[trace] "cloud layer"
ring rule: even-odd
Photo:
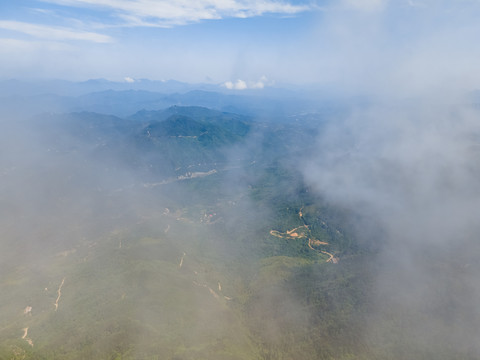
[[[168,1],[136,0],[132,1],[114,0],[103,0],[99,1],[87,0],[44,0],[48,2],[66,6],[85,7],[99,10],[106,9],[113,12],[114,16],[122,20],[122,25],[129,26],[154,26],[167,27],[187,24],[204,20],[219,19],[231,17],[236,18],[244,18],[269,14],[285,14],[290,15],[309,10],[311,6],[303,5],[295,5],[285,2],[266,0],[261,2],[249,0],[204,0]]]
[[[384,346],[388,354],[395,352],[391,339],[419,355],[410,358],[431,358],[423,355],[442,346],[455,354],[470,353],[465,358],[478,358],[480,349],[475,339],[479,336],[480,322],[477,306],[480,293],[479,269],[477,255],[480,250],[478,216],[480,185],[479,149],[480,115],[466,93],[478,87],[479,79],[473,59],[478,58],[479,48],[474,40],[478,31],[478,23],[471,17],[478,12],[478,2],[392,1],[385,2],[365,1],[362,11],[332,11],[320,27],[319,35],[334,44],[334,50],[320,60],[328,77],[345,93],[369,93],[369,100],[350,107],[348,115],[335,117],[321,132],[316,150],[304,164],[303,171],[308,183],[329,202],[347,209],[356,215],[352,217],[356,236],[374,252],[369,261],[375,264],[373,312],[365,329],[365,338],[375,346]]]

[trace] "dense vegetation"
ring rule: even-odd
[[[39,164],[21,164],[37,184],[33,192],[48,192],[47,196],[16,203],[9,213],[5,210],[0,287],[0,359],[380,359],[474,359],[467,350],[460,355],[445,344],[439,350],[422,348],[401,331],[402,308],[381,308],[384,317],[376,318],[375,331],[385,331],[390,342],[380,342],[367,330],[378,309],[373,301],[376,247],[358,239],[349,212],[314,195],[304,183],[298,171],[298,153],[307,152],[316,135],[312,128],[292,123],[259,123],[248,117],[196,107],[175,107],[160,111],[141,111],[126,119],[92,113],[77,113],[36,117],[34,127],[38,141]],[[18,229],[28,224],[29,230],[22,232],[8,222],[23,222]],[[36,210],[26,216],[20,208],[27,204]],[[4,175],[13,182],[23,169]],[[441,312],[449,304],[441,304],[437,311]]]

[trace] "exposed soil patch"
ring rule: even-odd
[[[311,233],[309,227],[306,223],[303,215],[302,208],[299,211],[299,216],[302,221],[304,225],[288,230],[284,233],[276,230],[270,230],[270,235],[280,238],[293,239],[308,238],[307,244],[310,249],[314,251],[323,253],[329,255],[329,259],[326,260],[326,262],[338,263],[338,259],[332,254],[315,248],[315,247],[329,245],[328,242],[318,240],[310,237]]]
[[[34,346],[33,342],[30,338],[26,337],[28,336],[28,331],[29,327],[27,327],[23,329],[24,333],[22,337],[22,339],[26,341],[29,345],[33,347]]]
[[[27,327],[23,329],[24,333],[22,337],[22,339],[25,339],[26,338],[28,334],[28,330],[29,328]]]

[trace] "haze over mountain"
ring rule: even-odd
[[[336,111],[340,105],[341,98],[337,95],[324,93],[322,103],[318,102],[318,96],[324,92],[318,89],[309,90],[292,87],[283,88],[275,87],[262,90],[227,91],[223,86],[203,84],[195,85],[173,81],[161,82],[143,80],[133,85],[127,83],[102,80],[88,81],[80,83],[64,81],[27,81],[7,80],[0,83],[0,103],[5,110],[11,109],[17,112],[22,109],[25,115],[31,115],[42,112],[53,111],[61,112],[82,111],[89,111],[105,113],[120,116],[130,115],[140,110],[154,110],[175,105],[197,105],[227,111],[262,116],[266,119],[273,117],[279,118],[300,113],[325,111],[330,109]],[[351,98],[352,104],[361,102],[361,99]],[[29,103],[29,107],[21,107],[25,103]]]
[[[475,1],[389,0],[192,2],[32,0],[0,4],[0,280],[0,359],[436,359],[478,359],[480,280],[478,209],[480,205],[479,131],[479,3]]]

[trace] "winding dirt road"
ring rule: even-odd
[[[202,287],[203,287],[209,290],[210,294],[216,299],[220,299],[220,295],[216,292],[210,287],[206,284],[201,284],[193,280],[192,282],[195,286]],[[232,298],[224,295],[222,294],[224,299],[228,301],[232,300]],[[221,292],[221,286],[220,282],[218,282],[219,292]]]
[[[184,258],[186,254],[184,251],[182,258],[181,256],[181,259],[179,264],[179,268],[181,268],[183,264]]]
[[[61,295],[61,290],[64,284],[66,278],[64,277],[62,280],[62,281],[57,291],[58,296],[57,297],[55,304],[54,302],[55,310],[56,312],[58,308],[58,303],[60,299]]]
[[[299,211],[299,216],[302,221],[304,225],[295,228],[290,230],[288,230],[284,233],[280,232],[276,230],[270,230],[270,235],[280,238],[294,239],[298,239],[308,237],[308,241],[307,245],[311,250],[325,254],[329,256],[329,259],[326,260],[326,262],[331,262],[335,264],[338,263],[338,259],[332,254],[328,252],[317,249],[316,250],[313,246],[329,245],[329,243],[324,241],[320,241],[320,240],[309,237],[311,235],[309,227],[305,220],[303,216],[302,207]],[[306,232],[297,233],[298,229],[306,229]]]
[[[329,257],[328,261],[327,259],[326,262],[331,262],[334,257],[334,255],[330,253],[325,251],[321,251],[322,253],[328,255]]]

